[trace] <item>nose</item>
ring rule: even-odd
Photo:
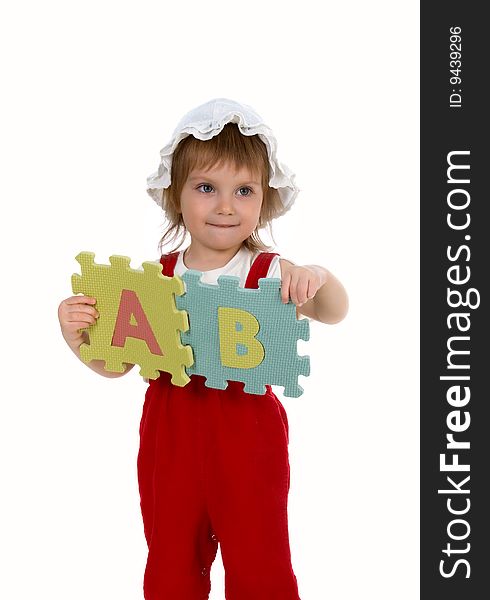
[[[219,214],[234,214],[234,210],[233,193],[220,193],[217,198],[216,211]]]

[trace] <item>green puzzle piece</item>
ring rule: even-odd
[[[122,373],[124,369],[123,363],[137,364],[141,366],[140,375],[155,380],[161,371],[171,373],[173,385],[183,386],[190,381],[185,369],[193,364],[193,355],[191,347],[182,345],[179,331],[185,332],[189,326],[186,312],[176,308],[175,297],[184,294],[183,280],[176,276],[171,278],[162,275],[162,265],[157,262],[144,262],[141,269],[130,269],[130,258],[123,256],[110,256],[110,265],[94,264],[95,253],[81,252],[76,258],[81,267],[81,274],[72,275],[72,287],[75,294],[79,293],[96,298],[96,307],[100,316],[95,324],[87,328],[90,344],[81,344],[80,355],[83,361],[103,360],[107,371]]]
[[[309,324],[307,320],[296,320],[296,306],[291,302],[282,304],[279,279],[265,278],[259,280],[259,289],[240,288],[238,277],[221,275],[218,279],[218,285],[201,283],[201,271],[187,270],[182,277],[186,285],[186,294],[176,298],[177,306],[189,312],[190,330],[182,335],[182,340],[192,346],[196,362],[188,369],[188,373],[206,376],[206,386],[218,389],[225,389],[228,381],[244,382],[244,392],[255,394],[265,394],[267,384],[284,386],[284,396],[297,397],[303,393],[303,389],[298,383],[298,375],[309,376],[310,368],[309,357],[297,355],[297,340],[309,340]]]

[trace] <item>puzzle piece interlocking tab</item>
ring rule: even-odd
[[[99,317],[96,323],[87,328],[90,343],[80,345],[80,356],[85,363],[95,359],[105,361],[105,369],[112,372],[123,373],[125,363],[140,365],[140,375],[155,380],[161,371],[170,372],[172,384],[183,386],[190,381],[185,369],[193,363],[192,347],[181,344],[180,334],[189,328],[186,311],[176,309],[175,298],[184,293],[184,285],[179,277],[167,277],[162,274],[162,265],[157,262],[144,262],[141,269],[130,269],[130,257],[113,255],[109,259],[110,265],[94,263],[95,253],[81,252],[76,258],[81,267],[81,274],[72,275],[72,286],[74,294],[81,293],[96,298]]]
[[[299,397],[304,390],[298,384],[298,375],[309,375],[310,369],[309,357],[297,355],[297,340],[309,340],[309,324],[307,320],[298,320],[294,303],[283,304],[280,295],[280,279],[259,279],[259,289],[239,288],[239,278],[232,276],[219,276],[217,286],[200,282],[201,275],[199,271],[188,270],[182,277],[186,285],[186,294],[175,298],[178,308],[186,310],[189,315],[190,329],[181,335],[182,341],[193,347],[195,362],[186,372],[205,376],[208,388],[226,389],[228,381],[244,382],[244,392],[255,394],[265,394],[267,384],[284,386],[284,396]]]

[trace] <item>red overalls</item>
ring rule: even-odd
[[[138,456],[138,475],[144,528],[149,550],[144,580],[144,600],[207,600],[210,592],[210,569],[220,543],[225,573],[226,600],[299,600],[296,578],[292,571],[287,522],[287,497],[289,489],[288,426],[285,410],[268,385],[265,395],[253,395],[243,392],[243,383],[229,382],[226,390],[207,388],[203,376],[194,375],[185,387],[171,385],[169,373],[162,372],[159,378],[151,381],[146,393],[140,427],[140,448]],[[266,276],[273,255],[263,253],[253,262],[245,286],[258,288],[258,279]],[[163,274],[172,277],[178,253],[162,256]]]

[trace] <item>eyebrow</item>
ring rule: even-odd
[[[210,177],[205,173],[200,174],[200,173],[196,175],[188,178],[189,182],[200,181],[209,181],[213,183],[214,183],[214,181],[212,177]],[[261,182],[253,180],[249,180],[251,181],[245,181],[241,184],[243,185],[248,184],[260,186]]]

